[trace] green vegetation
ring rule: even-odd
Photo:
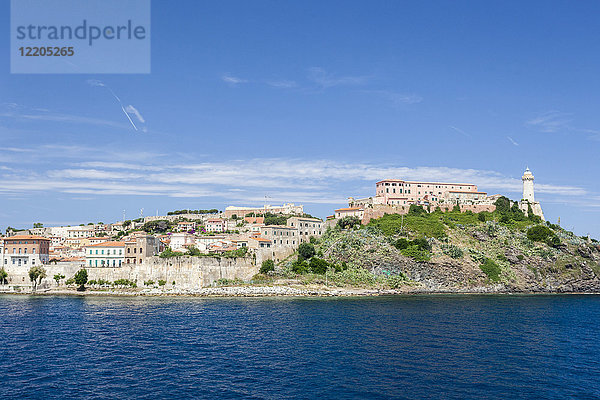
[[[118,279],[113,282],[113,286],[120,287],[127,287],[136,288],[137,286],[137,284],[135,282],[131,281],[128,279]]]
[[[146,280],[148,281],[144,281],[144,285],[147,286],[152,286],[156,283],[152,280]]]
[[[8,274],[4,267],[1,267],[0,270],[0,284],[5,285],[8,283]]]
[[[158,285],[160,286],[164,286],[166,285],[166,281],[164,280],[158,280]]]
[[[266,274],[269,272],[274,272],[275,270],[275,266],[274,261],[269,259],[270,260],[264,260],[261,265],[261,267],[259,273],[262,274]]]
[[[445,254],[449,256],[454,259],[459,259],[463,257],[464,253],[460,247],[450,244],[442,244],[441,247],[443,254]]]
[[[55,274],[53,278],[56,282],[57,286],[60,284],[60,280],[65,278],[65,276],[61,274]]]
[[[348,216],[342,218],[338,220],[336,226],[340,228],[341,229],[352,229],[357,226],[361,226],[361,221],[358,217],[352,216]]]
[[[161,258],[167,258],[183,256],[184,254],[185,253],[173,251],[170,247],[168,247],[158,256]]]
[[[80,269],[74,276],[74,280],[75,282],[78,286],[78,291],[84,291],[85,289],[85,284],[87,283],[88,279],[88,274],[86,269]]]
[[[541,242],[545,243],[550,246],[555,247],[560,246],[560,240],[556,234],[548,227],[543,225],[537,225],[528,229],[527,234],[527,238],[534,242]]]
[[[153,234],[163,234],[172,229],[175,224],[167,220],[156,220],[154,221],[150,221],[143,224],[141,230]]]
[[[191,214],[215,214],[219,212],[217,209],[199,210],[189,210],[183,209],[185,210],[178,210],[167,212],[168,216],[172,215]]]
[[[35,292],[37,288],[37,286],[41,283],[42,279],[46,278],[46,271],[43,267],[38,265],[39,266],[35,266],[31,267],[28,274],[31,282],[32,282],[32,288],[33,292]]]
[[[308,243],[304,242],[299,245],[298,249],[298,253],[300,257],[304,260],[307,260],[316,255],[316,251],[314,246],[312,243]]]
[[[501,270],[499,266],[492,260],[488,258],[486,258],[483,264],[480,265],[480,269],[486,274],[490,281],[494,282],[498,282],[500,279]]]

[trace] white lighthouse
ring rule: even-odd
[[[527,168],[524,173],[522,177],[523,187],[523,195],[522,199],[527,201],[530,203],[535,203],[534,196],[534,177],[531,171]]]
[[[542,210],[540,203],[535,201],[534,192],[534,177],[532,173],[527,167],[522,177],[523,187],[523,195],[522,199],[519,203],[519,208],[527,215],[530,209],[532,210],[533,214],[539,216],[543,220],[545,219]]]

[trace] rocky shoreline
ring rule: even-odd
[[[0,294],[50,296],[84,296],[107,297],[115,296],[122,297],[371,297],[384,296],[451,294],[462,295],[538,295],[575,294],[598,295],[600,292],[592,291],[551,291],[537,290],[531,291],[509,290],[502,285],[475,287],[460,289],[433,289],[420,286],[408,286],[395,289],[360,288],[334,288],[314,285],[310,286],[284,286],[280,285],[266,286],[232,286],[210,287],[186,290],[163,290],[154,288],[134,289],[119,289],[101,290],[89,289],[82,291],[61,288],[40,290],[34,293],[29,291],[0,290]]]

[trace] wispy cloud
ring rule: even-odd
[[[137,126],[133,121],[130,114],[134,114],[138,119],[141,123],[145,123],[144,119],[142,118],[140,113],[131,105],[125,107],[122,102],[120,98],[116,94],[108,85],[98,80],[87,80],[86,83],[94,87],[102,87],[106,88],[115,99],[118,103],[122,111],[125,115],[135,131],[139,130]],[[147,132],[146,127],[142,127],[142,131]]]
[[[569,125],[571,121],[571,114],[569,114],[557,111],[549,111],[527,121],[526,120],[526,125],[542,132],[551,133],[562,131],[570,129]]]
[[[389,101],[391,105],[395,106],[399,106],[409,104],[414,104],[419,103],[423,101],[422,97],[415,94],[411,94],[403,93],[387,90],[364,90],[361,92],[368,94],[372,94],[380,96],[384,98]]]
[[[470,135],[463,130],[454,126],[450,126],[448,127],[455,131],[466,137],[471,137],[471,135]]]
[[[228,74],[224,74],[221,78],[224,82],[232,86],[235,86],[240,84],[249,82],[248,80],[233,76],[233,75]]]
[[[298,87],[298,86],[297,82],[290,80],[268,80],[267,79],[266,84],[272,87],[283,89],[287,89],[294,88]]]
[[[65,165],[57,166],[57,162],[64,163],[71,150],[46,152],[54,155],[55,159],[46,159],[42,165],[22,163],[14,169],[0,169],[1,193],[9,195],[25,195],[29,193],[54,192],[84,195],[114,195],[222,198],[233,203],[247,202],[260,203],[267,192],[274,201],[285,201],[326,204],[343,204],[347,196],[371,195],[374,181],[387,178],[400,178],[408,180],[465,182],[477,184],[484,191],[519,195],[522,187],[519,177],[510,177],[490,170],[465,169],[442,167],[405,167],[372,163],[349,163],[330,160],[266,158],[185,163],[170,162],[160,155],[127,153],[118,154],[111,150],[94,149],[90,151],[80,149],[79,160],[67,161]],[[546,183],[536,184],[537,193],[551,197],[580,198],[589,194],[584,188]],[[124,157],[134,161],[122,162],[103,161],[107,159],[120,159]],[[38,153],[22,152],[25,158],[35,158]]]
[[[365,84],[369,80],[369,76],[342,76],[330,73],[324,69],[319,67],[311,67],[308,72],[308,79],[320,87],[324,89],[338,86],[361,85]]]
[[[518,144],[512,137],[508,136],[507,137],[507,138],[511,144],[512,143],[515,146],[519,146],[519,142]]]

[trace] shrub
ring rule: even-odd
[[[421,249],[416,245],[411,245],[405,249],[401,250],[401,255],[402,254],[407,257],[409,257],[415,260],[416,261],[429,261],[430,257],[430,255],[429,251]]]
[[[350,229],[361,225],[361,221],[358,217],[352,216],[348,216],[342,218],[337,221],[337,226],[341,229]]]
[[[74,278],[70,278],[66,280],[65,283],[68,286],[74,284],[75,282]]]
[[[149,281],[144,281],[144,285],[147,286],[153,286],[155,282],[152,280],[147,280]]]
[[[518,254],[517,257],[518,260],[523,261],[524,259],[524,255],[520,254]]]
[[[458,259],[463,257],[464,253],[460,248],[454,245],[442,245],[442,252],[447,255],[454,259]]]
[[[313,257],[310,261],[309,266],[310,270],[314,273],[319,274],[325,274],[330,264],[326,261],[322,259],[315,257]]]
[[[537,242],[542,242],[554,247],[560,245],[560,240],[549,227],[542,225],[536,225],[536,226],[529,228],[527,232],[527,238],[532,241]]]
[[[316,253],[314,245],[310,243],[302,243],[298,248],[298,254],[304,259],[309,259],[314,256],[315,256]]]
[[[113,286],[125,287],[129,287],[136,288],[137,286],[137,284],[135,282],[131,281],[128,279],[118,279],[113,282]]]
[[[76,273],[74,277],[75,283],[80,287],[77,289],[82,291],[85,290],[85,286],[83,286],[87,283],[88,279],[88,274],[86,269],[81,269]]]
[[[300,274],[304,274],[308,272],[309,272],[309,263],[303,260],[299,259],[295,261],[292,264],[291,268],[294,273]]]
[[[182,252],[178,252],[172,251],[173,250],[169,247],[168,247],[158,256],[161,258],[169,258],[174,257],[183,256],[183,254]]]
[[[480,269],[486,274],[490,281],[494,282],[498,282],[500,279],[501,270],[499,266],[492,260],[488,258],[486,258],[483,264],[480,265]]]
[[[166,285],[166,281],[164,280],[158,280],[158,285],[160,286],[164,286]]]
[[[478,213],[478,220],[482,222],[485,222],[486,220],[486,216],[483,212],[479,212],[481,213]]]
[[[260,271],[258,271],[262,274],[265,274],[272,271],[275,271],[275,265],[273,261],[274,260],[264,260],[261,265]]]

